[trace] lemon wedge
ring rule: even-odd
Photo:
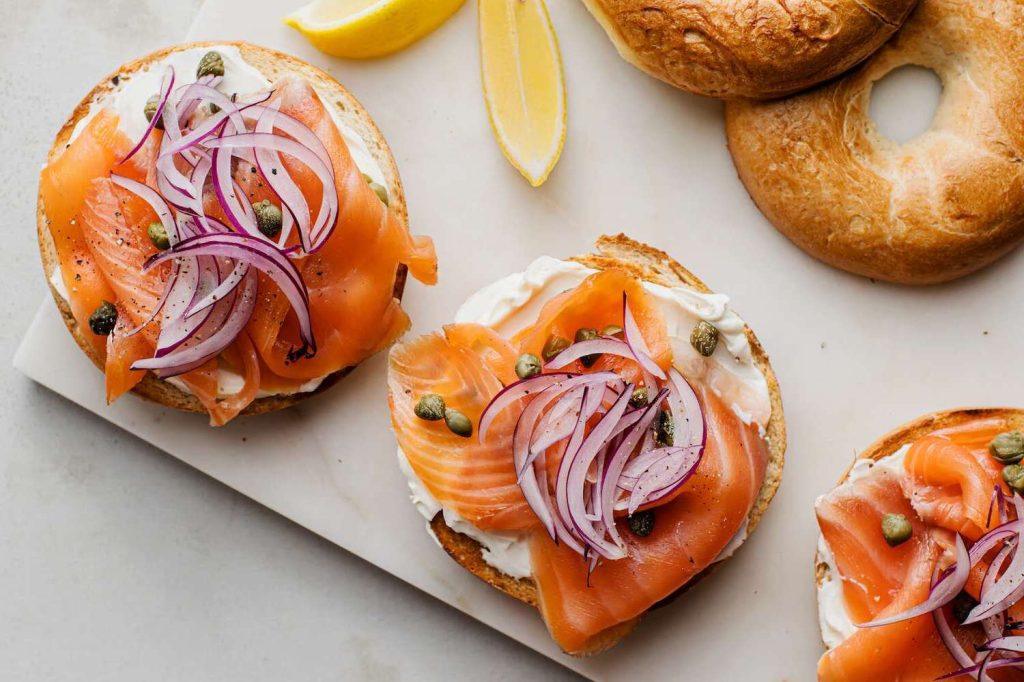
[[[484,94],[495,136],[506,158],[536,188],[544,183],[557,163],[564,145],[567,123],[566,94],[559,46],[544,0],[479,0],[479,22],[481,63]]]
[[[378,57],[397,52],[429,34],[442,24],[464,4],[465,0],[315,0],[284,19],[285,23],[297,29],[318,49],[328,54],[342,58],[363,59]]]

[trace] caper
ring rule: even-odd
[[[103,301],[89,317],[89,326],[93,333],[100,336],[108,336],[113,332],[118,318],[118,310],[110,301]]]
[[[473,432],[473,427],[472,423],[466,415],[456,410],[450,408],[445,410],[444,415],[445,422],[449,429],[453,433],[459,436],[467,438],[471,436]]]
[[[636,512],[628,518],[628,524],[631,531],[636,535],[640,537],[647,537],[653,532],[655,521],[654,512],[649,510]]]
[[[989,451],[992,457],[1001,463],[1006,464],[1015,464],[1024,459],[1024,433],[1017,431],[1012,431],[999,434],[989,443]]]
[[[205,54],[200,61],[196,73],[197,78],[201,78],[205,76],[224,76],[225,72],[225,67],[223,58],[221,54],[215,51],[212,51]]]
[[[978,606],[979,602],[969,593],[965,591],[961,591],[952,602],[952,614],[958,623],[963,624],[967,619],[974,608]]]
[[[160,101],[161,101],[159,96],[152,96],[147,101],[144,108],[144,112],[147,122],[151,122],[156,115],[159,109]],[[155,129],[164,130],[162,117],[156,122]]]
[[[1016,463],[1003,467],[1002,476],[1005,482],[1014,490],[1019,493],[1024,494],[1024,466]]]
[[[421,397],[414,408],[414,412],[418,418],[428,421],[438,421],[445,418],[445,403],[442,397],[436,394],[426,394]]]
[[[632,407],[639,408],[648,405],[650,399],[648,389],[645,387],[641,387],[634,390],[628,404]]]
[[[151,241],[156,248],[160,250],[166,250],[171,247],[168,235],[164,226],[161,222],[151,222],[147,229],[147,233]]]
[[[693,346],[702,356],[707,357],[712,356],[717,346],[719,339],[719,330],[714,326],[705,320],[701,320],[694,328],[691,334],[690,341]]]
[[[659,415],[657,423],[656,434],[656,439],[659,444],[667,447],[674,445],[674,421],[670,413],[666,411],[662,411]]]
[[[566,349],[571,345],[568,339],[553,334],[547,340],[542,350],[542,357],[545,362],[549,361]]]
[[[257,225],[261,233],[270,238],[274,238],[280,233],[283,223],[283,215],[281,209],[268,200],[263,200],[252,205],[257,219]]]
[[[601,331],[601,335],[607,337],[611,337],[620,335],[624,332],[623,328],[617,325],[612,324],[604,327]]]
[[[541,373],[542,369],[541,361],[537,356],[527,353],[520,356],[517,361],[515,367],[515,372],[520,379],[527,379]]]
[[[575,343],[579,343],[598,339],[599,335],[596,329],[590,328],[581,328],[576,331],[574,339]],[[591,354],[580,358],[580,361],[583,366],[588,368],[593,366],[600,358],[600,354]]]
[[[910,522],[904,514],[888,513],[883,516],[881,524],[882,533],[885,540],[891,547],[895,547],[904,543],[910,539],[913,533],[913,528]]]

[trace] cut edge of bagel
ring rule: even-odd
[[[930,413],[899,426],[877,440],[856,456],[833,489],[846,483],[857,462],[864,459],[878,461],[896,452],[901,448],[937,431],[984,419],[1003,419],[1009,428],[1024,429],[1024,408],[994,407],[992,408],[961,408]],[[815,569],[816,601],[820,611],[821,588],[824,582],[834,579],[828,564],[821,555],[820,550],[814,550]],[[819,632],[824,645],[824,633],[820,632],[819,622]]]
[[[344,123],[359,135],[382,171],[389,194],[390,208],[408,225],[406,200],[396,162],[385,139],[373,120],[356,98],[329,73],[288,54],[242,41],[183,42],[162,49],[123,65],[98,84],[78,105],[57,134],[48,154],[47,164],[58,158],[69,145],[72,133],[80,121],[89,115],[93,105],[99,105],[118,88],[121,81],[179,51],[226,46],[236,47],[247,64],[259,70],[272,82],[287,75],[297,75],[312,84],[326,106],[334,109]],[[52,284],[54,273],[59,272],[60,262],[48,227],[45,207],[40,195],[37,199],[37,235],[43,268],[48,286],[65,324],[79,347],[100,370],[104,372],[104,360],[97,353],[74,317],[69,303]],[[178,410],[197,413],[207,413],[206,409],[195,396],[148,372],[132,392],[139,397]],[[284,409],[325,391],[356,368],[351,365],[328,375],[314,391],[266,396],[254,400],[240,415],[257,415]],[[407,278],[407,267],[400,264],[396,273],[394,296],[401,301]]]
[[[622,269],[643,280],[671,287],[687,287],[702,293],[713,293],[704,283],[666,253],[620,234],[615,236],[603,236],[598,239],[594,253],[568,259],[597,270]],[[772,410],[765,432],[769,445],[769,458],[765,477],[748,517],[747,538],[753,533],[770,504],[781,482],[787,439],[781,394],[767,354],[752,330],[747,325],[745,332],[752,349],[755,363],[767,381]],[[445,523],[442,512],[438,512],[430,522],[431,529],[440,544],[455,561],[484,582],[514,598],[531,606],[539,607],[539,597],[534,581],[528,578],[520,579],[505,574],[483,560],[483,546],[471,537],[453,530]],[[596,636],[592,646],[584,652],[568,652],[575,656],[587,656],[597,654],[612,647],[633,630],[641,622],[642,616],[614,626]],[[710,565],[680,588],[677,592],[650,608],[656,608],[670,602],[720,566],[724,560]]]

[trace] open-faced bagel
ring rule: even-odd
[[[918,0],[787,0],[583,0],[586,6],[602,25],[624,59],[653,76],[689,92],[721,98],[772,98],[794,93],[827,80],[846,71],[872,54],[899,28]]]
[[[898,35],[863,66],[837,81],[785,100],[764,103],[730,102],[726,109],[728,142],[740,176],[757,205],[779,230],[810,254],[831,265],[869,277],[907,284],[926,284],[952,280],[982,268],[1007,253],[1024,238],[1024,90],[1024,3],[1014,0],[973,3],[950,0],[924,0]],[[945,89],[932,126],[924,134],[902,145],[882,136],[869,115],[872,84],[904,65],[920,65],[936,71]]]
[[[711,293],[710,289],[698,278],[666,253],[621,235],[598,238],[596,252],[570,259],[594,270],[618,269],[623,270],[643,280],[664,286],[689,288],[702,293]],[[781,482],[787,441],[786,428],[780,389],[766,352],[751,329],[746,326],[745,333],[752,349],[755,364],[767,381],[772,412],[764,432],[769,446],[767,470],[758,494],[748,515],[746,533],[749,538],[767,510]],[[539,607],[539,592],[532,578],[518,579],[505,574],[485,561],[481,544],[467,535],[458,532],[446,525],[443,512],[438,512],[430,522],[430,527],[436,539],[453,559],[483,581],[514,598],[535,607]],[[641,618],[635,618],[608,629],[595,638],[588,650],[573,655],[591,655],[610,648],[627,635],[639,624]],[[695,576],[677,592],[653,607],[657,607],[670,601],[716,569],[723,562],[715,562]]]
[[[215,43],[185,43],[163,49],[124,65],[102,81],[81,101],[57,135],[48,155],[48,162],[57,159],[69,144],[73,131],[80,121],[88,116],[93,106],[102,105],[112,94],[135,74],[162,61],[174,52],[197,48],[224,46],[236,46],[246,62],[263,73],[268,80],[274,81],[289,75],[299,76],[314,85],[324,96],[324,106],[334,107],[345,124],[360,136],[384,174],[390,201],[390,207],[406,224],[408,220],[404,193],[395,161],[384,138],[369,115],[352,94],[328,73],[287,54],[248,43],[219,41]],[[37,234],[44,272],[50,284],[51,293],[72,336],[91,361],[102,370],[105,363],[76,321],[68,301],[52,283],[55,272],[59,272],[60,262],[48,224],[46,207],[40,196],[37,208]],[[136,395],[172,408],[192,412],[205,413],[206,409],[198,399],[169,382],[149,373],[133,390]],[[329,388],[354,368],[350,367],[336,372],[323,380],[315,391],[266,396],[255,399],[242,413],[248,415],[265,413],[285,408]],[[406,281],[407,267],[399,265],[393,292],[401,300]]]

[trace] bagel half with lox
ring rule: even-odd
[[[1024,519],[1024,468],[1018,465],[1024,455],[1024,409],[984,408],[936,412],[901,426],[863,451],[833,490],[817,499],[816,509],[820,531],[816,565],[820,629],[827,651],[818,663],[819,681],[865,682],[884,679],[918,680],[951,679],[1024,680],[1024,663],[1020,651],[1023,605],[1019,591],[1024,556],[1019,552],[1020,519]]]
[[[51,291],[70,332],[83,351],[106,375],[108,403],[129,391],[174,409],[209,413],[212,425],[222,425],[240,414],[257,414],[285,408],[328,388],[366,358],[391,344],[410,324],[400,304],[408,273],[429,285],[436,281],[436,259],[430,238],[410,236],[403,188],[391,152],[374,122],[354,97],[329,74],[288,55],[243,42],[179,44],[126,64],[90,91],[58,133],[41,176],[37,216],[40,253]]]
[[[650,75],[691,93],[726,99],[766,99],[784,96],[815,86],[847,71],[874,53],[904,22],[918,0],[837,0],[827,3],[805,0],[782,2],[705,0],[584,0],[585,5],[600,23],[624,59]]]
[[[1014,0],[968,3],[945,0],[922,0],[913,14],[893,39],[859,68],[825,85],[787,99],[770,102],[730,102],[726,108],[726,128],[729,145],[738,173],[754,202],[777,229],[806,252],[829,265],[870,278],[906,284],[930,284],[954,280],[989,265],[1016,247],[1024,237],[1024,120],[1020,115],[1024,82],[1024,5]],[[930,129],[902,145],[883,136],[869,114],[874,83],[907,64],[930,68],[941,78],[944,92]]]
[[[668,255],[621,235],[599,239],[596,252],[570,259],[540,258],[523,272],[500,280],[470,297],[444,331],[395,345],[389,357],[389,398],[401,466],[408,479],[412,500],[441,546],[465,569],[512,597],[538,608],[554,640],[567,653],[579,656],[600,653],[631,632],[649,610],[687,588],[733,553],[757,526],[781,480],[786,440],[781,398],[767,355],[754,335],[727,303]]]

